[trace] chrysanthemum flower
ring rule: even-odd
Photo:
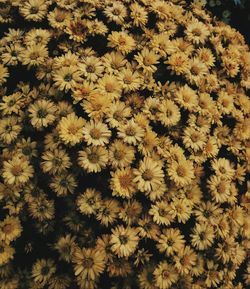
[[[22,129],[22,128],[16,116],[11,116],[3,118],[0,121],[0,139],[3,143],[10,144],[15,140],[16,140],[18,136]]]
[[[1,222],[0,223],[0,241],[2,241],[8,245],[14,240],[15,240],[20,236],[23,229],[22,228],[20,220],[16,217],[8,216]]]
[[[27,159],[21,155],[15,155],[9,160],[4,161],[3,164],[3,173],[2,175],[6,184],[13,185],[21,185],[27,183],[29,179],[33,176],[34,172],[34,170]]]
[[[197,259],[197,255],[194,251],[190,246],[184,246],[178,251],[176,256],[174,256],[175,265],[174,263],[174,265],[177,270],[181,275],[188,274],[189,272],[195,264]]]
[[[115,140],[111,145],[109,151],[109,158],[111,166],[115,168],[121,168],[126,167],[130,165],[134,159],[135,155],[135,151],[133,147],[123,143],[121,140]]]
[[[103,147],[99,146],[90,146],[92,147],[88,147],[83,150],[79,151],[78,164],[83,168],[89,173],[94,172],[96,173],[101,171],[107,164],[108,160],[108,154],[107,150]]]
[[[133,180],[136,184],[139,190],[143,192],[148,191],[154,190],[155,187],[163,182],[164,173],[163,172],[161,163],[159,163],[148,157],[145,157],[143,161],[140,162],[139,168],[134,170],[134,174],[135,176]]]
[[[168,69],[170,69],[173,75],[174,72],[177,75],[183,74],[188,71],[188,64],[189,66],[188,57],[185,52],[177,52],[175,53],[174,53],[163,63],[167,64]]]
[[[158,201],[154,203],[156,204],[152,204],[150,209],[149,211],[149,215],[153,216],[153,220],[156,224],[168,226],[173,221],[175,216],[171,213],[171,208],[169,204],[165,201]]]
[[[6,264],[12,259],[14,258],[15,249],[9,245],[8,245],[4,242],[0,242],[0,265],[2,266]]]
[[[65,262],[70,262],[71,258],[72,255],[76,247],[75,236],[70,236],[72,235],[68,234],[67,235],[60,237],[56,243],[55,242],[54,248],[58,251],[60,255],[60,259],[67,261]]]
[[[110,186],[112,190],[112,195],[115,196],[119,196],[123,198],[131,198],[135,192],[136,191],[136,187],[133,181],[134,176],[133,171],[131,168],[127,167],[125,168],[116,170],[115,172],[111,172],[111,175]]]
[[[190,235],[191,239],[192,246],[198,249],[199,250],[204,250],[208,248],[213,244],[215,236],[213,227],[210,225],[202,223],[202,224],[197,223],[194,228],[193,231],[194,232]]]
[[[163,100],[160,104],[158,108],[159,110],[160,111],[156,113],[157,118],[163,125],[167,127],[176,125],[179,121],[181,117],[180,111],[177,105],[171,100]]]
[[[135,42],[134,38],[127,33],[123,31],[113,31],[108,37],[108,46],[114,48],[123,54],[127,54],[134,50],[136,46],[136,42]]]
[[[135,56],[135,60],[138,62],[138,68],[142,68],[142,69],[144,73],[148,73],[150,74],[156,71],[157,67],[156,66],[159,62],[160,56],[154,52],[149,50],[146,48],[144,48],[140,53]]]
[[[161,289],[167,289],[178,280],[178,276],[177,272],[173,266],[169,264],[165,261],[163,261],[159,263],[157,267],[154,271],[153,273],[155,281],[156,286]]]
[[[125,143],[136,145],[137,143],[141,141],[144,134],[144,130],[138,125],[135,123],[134,119],[132,119],[118,126],[118,137],[122,138]]]
[[[24,4],[19,6],[19,10],[21,14],[26,20],[39,22],[40,21],[45,17],[47,11],[48,5],[47,1],[43,0],[29,0],[24,3]]]
[[[32,44],[27,46],[26,49],[22,50],[20,54],[20,59],[23,65],[27,65],[28,67],[37,66],[38,66],[44,63],[45,60],[48,56],[48,50],[46,46],[46,45],[38,43],[39,44]]]
[[[178,162],[176,161],[171,162],[167,169],[167,172],[171,180],[172,180],[175,182],[177,186],[184,186],[190,184],[194,178],[193,164],[192,162],[188,160],[183,159]]]
[[[103,200],[101,205],[96,215],[96,218],[100,223],[101,224],[107,227],[111,226],[118,218],[118,214],[121,209],[120,210],[120,205],[118,201],[114,199],[110,199],[108,198]]]
[[[67,91],[73,88],[77,83],[81,81],[81,73],[76,66],[71,66],[67,67],[62,67],[59,69],[54,71],[53,75],[53,79],[55,82],[55,86],[59,88],[58,89],[63,91],[63,90]]]
[[[51,259],[38,259],[34,264],[32,268],[32,272],[31,276],[37,284],[41,286],[45,286],[53,275],[55,274],[56,270],[56,266],[53,260]]]
[[[195,44],[203,44],[207,39],[210,34],[208,27],[203,23],[197,20],[198,19],[192,19],[194,20],[189,22],[187,26],[185,32],[187,39]]]
[[[96,280],[99,276],[104,270],[105,269],[104,256],[103,252],[99,251],[98,251],[94,248],[81,248],[77,247],[74,251],[72,258],[72,262],[74,263],[74,271],[76,276],[78,276],[79,275],[82,280]]]
[[[181,233],[179,229],[175,229],[171,228],[169,229],[163,229],[162,233],[159,237],[157,241],[157,247],[160,252],[164,252],[167,256],[171,256],[177,253],[182,249],[185,244],[184,236]]]
[[[112,229],[111,239],[110,240],[111,250],[119,257],[128,257],[136,250],[139,240],[138,234],[138,230],[136,228],[130,227],[125,227],[121,225],[119,225]]]
[[[111,132],[106,124],[101,122],[94,122],[92,119],[91,121],[86,123],[83,128],[82,130],[84,139],[87,144],[87,145],[91,145],[95,146],[102,145],[102,146],[108,143],[111,135]]]
[[[83,140],[83,128],[86,122],[82,117],[77,117],[73,112],[65,117],[62,118],[58,124],[57,128],[60,137],[65,144],[73,145],[77,144]]]
[[[44,127],[46,127],[54,122],[56,118],[55,115],[57,109],[54,102],[44,99],[39,99],[34,102],[34,103],[30,105],[28,110],[30,114],[31,123],[35,128],[40,129]]]
[[[220,158],[212,160],[211,165],[212,168],[215,174],[220,177],[231,180],[233,178],[235,171],[232,165],[228,159],[224,158]]]
[[[81,213],[87,215],[96,214],[97,210],[101,207],[101,196],[100,192],[92,188],[87,188],[86,191],[85,191],[77,197],[76,204],[78,208]]]

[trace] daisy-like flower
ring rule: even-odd
[[[0,83],[1,85],[6,82],[7,78],[9,77],[9,73],[7,67],[6,67],[2,64],[0,62]]]
[[[5,118],[0,119],[0,139],[3,143],[10,144],[15,140],[16,140],[18,136],[22,129],[21,125],[18,122],[18,118],[14,116],[10,116]]]
[[[189,218],[190,218],[192,211],[192,205],[189,200],[188,200],[185,198],[181,199],[177,198],[174,198],[172,202],[170,204],[170,214],[174,217],[176,217],[179,223],[186,223]]]
[[[65,28],[65,27],[69,22],[71,20],[71,16],[70,12],[66,11],[67,10],[60,9],[56,7],[55,9],[49,12],[48,16],[48,20],[51,26],[56,29],[61,29]]]
[[[102,57],[102,61],[104,66],[107,73],[113,74],[113,73],[117,75],[121,70],[121,69],[125,68],[125,65],[129,62],[124,58],[126,57],[119,52],[117,52],[111,51],[113,52],[107,53]]]
[[[197,222],[190,236],[191,238],[191,243],[193,247],[197,248],[199,250],[204,250],[208,248],[213,244],[215,236],[213,227],[211,225],[204,223],[200,224],[198,223]]]
[[[78,70],[78,67],[74,66],[70,66],[66,67],[61,67],[61,68],[54,71],[53,75],[53,79],[55,83],[55,86],[58,87],[59,90],[63,91],[63,90],[67,91],[71,89],[76,86],[76,84],[82,80],[81,78],[82,72]]]
[[[191,88],[186,84],[185,85],[180,87],[177,91],[175,95],[175,99],[177,103],[181,105],[182,107],[191,111],[197,108],[198,102],[198,97],[196,93],[196,91]]]
[[[137,247],[139,240],[138,231],[136,228],[130,227],[125,227],[121,225],[120,225],[115,227],[115,228],[111,230],[112,232],[110,240],[111,250],[119,257],[126,257],[126,258],[133,254]]]
[[[102,200],[102,204],[99,209],[96,215],[96,219],[103,225],[107,227],[108,227],[114,223],[117,220],[119,211],[120,211],[120,205],[118,201],[114,199],[110,199],[109,198]]]
[[[12,241],[17,239],[21,234],[22,230],[22,227],[20,221],[17,217],[8,216],[1,222],[0,223],[0,241],[2,241],[6,244],[9,245]]]
[[[34,279],[35,283],[39,284],[41,286],[45,286],[53,275],[55,274],[56,270],[56,266],[53,260],[51,259],[40,259],[36,261],[32,267],[32,272],[31,277]]]
[[[31,121],[32,126],[33,126],[38,129],[40,129],[44,127],[46,127],[54,122],[56,118],[55,114],[57,110],[57,107],[56,107],[54,102],[44,99],[39,99],[29,106],[28,110],[30,114],[29,114]]]
[[[151,207],[148,214],[153,216],[153,220],[156,224],[168,226],[173,221],[175,216],[171,213],[171,208],[169,204],[165,201],[157,201],[156,203],[151,205]]]
[[[222,175],[220,176],[211,176],[208,181],[208,187],[211,193],[213,200],[214,200],[219,203],[227,202],[230,196],[231,185],[230,180],[229,180]]]
[[[75,18],[77,19],[71,20],[69,21],[66,26],[64,31],[69,35],[69,38],[79,43],[82,43],[86,41],[87,36],[89,32],[89,29],[91,25],[91,22],[87,19]]]
[[[118,196],[124,198],[131,198],[134,194],[136,190],[136,186],[133,182],[134,175],[132,169],[128,167],[125,168],[116,170],[115,172],[111,172],[111,175],[110,186],[112,190],[112,195],[114,196]]]
[[[228,159],[224,158],[220,158],[212,160],[211,165],[211,166],[213,170],[216,175],[225,179],[231,180],[233,177],[235,173],[235,171],[232,165]]]
[[[88,80],[86,81],[94,82],[103,75],[104,67],[101,62],[100,59],[94,56],[90,56],[84,60],[82,64],[79,65],[84,77]]]
[[[76,187],[77,187],[77,183],[75,177],[73,176],[75,175],[63,173],[65,174],[55,175],[52,179],[50,184],[50,188],[55,192],[57,196],[65,196],[69,194],[69,193],[73,193]]]
[[[138,90],[141,84],[141,78],[140,74],[136,71],[132,71],[132,70],[133,69],[128,67],[121,70],[117,78],[120,83],[122,84],[122,88],[124,92],[127,92],[134,91]]]
[[[109,160],[112,167],[117,168],[123,168],[128,166],[131,164],[135,157],[135,150],[133,146],[128,145],[124,143],[120,140],[115,140],[111,145],[109,151]]]
[[[100,209],[101,205],[101,193],[98,191],[92,188],[87,188],[84,192],[77,197],[76,204],[78,208],[81,213],[87,215],[96,214],[98,209]]]
[[[168,165],[167,172],[171,180],[174,181],[177,186],[185,186],[191,183],[194,178],[194,173],[193,164],[191,161],[184,159],[183,159],[178,162],[177,161],[173,161]]]
[[[208,73],[208,69],[206,65],[197,58],[194,58],[189,61],[189,69],[186,71],[185,76],[189,83],[194,84],[198,84]]]
[[[181,117],[180,111],[177,105],[171,100],[163,100],[160,104],[158,108],[159,111],[156,114],[157,118],[163,125],[167,127],[175,125],[178,123]]]
[[[8,264],[9,261],[14,258],[15,249],[13,248],[9,245],[8,245],[4,242],[0,242],[0,265],[2,266],[6,264]]]
[[[108,46],[114,48],[123,54],[127,54],[134,50],[136,46],[136,42],[135,42],[134,38],[127,33],[123,31],[112,31],[109,35],[107,39],[108,39]]]
[[[207,26],[201,22],[196,19],[193,19],[193,20],[189,22],[186,28],[185,32],[187,40],[195,44],[204,44],[210,34],[210,32]]]
[[[168,69],[170,69],[172,74],[174,74],[178,75],[186,73],[188,71],[189,63],[188,56],[183,52],[178,52],[174,53],[163,63],[167,64]]]
[[[71,166],[71,163],[70,158],[67,153],[64,149],[55,149],[51,151],[49,150],[44,152],[42,156],[42,160],[41,165],[42,169],[45,173],[54,174],[52,175],[64,172]]]
[[[94,173],[100,172],[107,164],[108,160],[108,153],[106,149],[104,147],[100,146],[90,146],[92,147],[88,147],[83,150],[79,151],[78,164],[83,168],[89,173],[95,172]]]
[[[26,20],[38,22],[42,20],[45,16],[46,15],[48,6],[47,1],[43,0],[26,0],[24,4],[19,6],[19,9],[20,13]]]
[[[148,73],[151,74],[155,72],[157,68],[156,65],[157,64],[159,63],[160,55],[157,54],[153,51],[148,50],[150,49],[145,48],[134,57],[134,59],[138,62],[138,66],[137,67],[142,69],[144,73]]]
[[[141,162],[140,160],[139,168],[134,170],[134,176],[133,182],[135,182],[139,190],[143,192],[149,191],[153,190],[164,181],[164,174],[163,172],[161,163],[159,163],[148,157],[145,157]]]
[[[125,6],[121,3],[117,1],[112,1],[114,2],[109,3],[113,5],[108,6],[104,9],[104,13],[108,19],[109,22],[113,21],[117,24],[121,25],[124,23],[124,19],[127,15],[127,11],[126,6]]]
[[[130,115],[131,117],[131,108],[127,106],[124,102],[119,101],[115,101],[113,102],[112,102],[108,109],[107,114],[106,112],[107,121],[110,127],[113,128],[118,127],[120,123],[124,122]]]
[[[141,141],[144,135],[144,130],[140,126],[135,123],[134,119],[130,119],[130,120],[123,124],[120,124],[118,127],[118,137],[122,138],[124,142],[130,144],[135,145]]]
[[[176,270],[173,266],[169,264],[165,261],[161,261],[156,268],[153,273],[155,281],[157,288],[163,289],[167,289],[178,280],[178,274]]]
[[[27,46],[25,50],[24,48],[20,53],[20,59],[23,65],[27,65],[28,67],[29,68],[33,66],[38,66],[43,64],[48,56],[48,49],[46,45],[38,43],[39,44],[32,44]]]
[[[194,251],[190,246],[184,246],[178,251],[176,256],[174,256],[175,265],[174,263],[174,265],[177,270],[181,275],[188,274],[189,272],[196,263],[197,259],[197,255]]]
[[[206,136],[202,131],[198,131],[196,127],[186,127],[184,131],[183,142],[183,143],[187,149],[192,149],[190,150],[197,151],[203,149],[204,145],[205,147],[206,140]]]
[[[34,170],[27,159],[21,155],[15,155],[9,160],[4,161],[3,164],[3,171],[2,175],[6,184],[13,185],[21,185],[27,183],[32,176],[33,176]]]
[[[74,271],[76,276],[80,275],[80,278],[83,280],[87,279],[88,280],[96,280],[103,271],[104,271],[105,267],[104,257],[105,257],[104,253],[102,251],[98,251],[94,248],[82,248],[76,247],[76,249],[75,249],[72,257],[72,261],[74,265]]]
[[[92,120],[89,121],[91,122],[87,122],[84,126],[83,129],[83,133],[84,139],[87,143],[87,145],[91,145],[95,146],[102,145],[102,146],[108,143],[111,136],[111,131],[109,130],[107,125],[101,122],[96,122]]]
[[[106,95],[106,97],[112,99],[110,100],[119,99],[121,96],[121,92],[122,88],[121,85],[117,79],[117,77],[113,75],[111,75],[105,74],[103,78],[101,78],[98,82],[98,91],[101,93]]]
[[[196,52],[196,54],[199,60],[203,62],[207,67],[212,67],[214,66],[215,58],[212,52],[209,48],[198,48]]]
[[[3,63],[9,65],[13,65],[13,66],[18,64],[18,63],[21,59],[20,55],[23,49],[24,49],[22,45],[19,43],[12,43],[5,47],[5,48],[1,54],[1,58]]]
[[[184,237],[181,233],[179,229],[170,228],[168,229],[163,229],[162,233],[159,237],[157,241],[157,245],[156,245],[160,253],[164,252],[167,256],[171,256],[177,253],[184,247],[185,243]]]
[[[145,8],[140,5],[139,4],[135,2],[136,3],[131,3],[130,8],[130,17],[132,18],[133,24],[134,25],[137,27],[140,26],[145,26],[148,20],[148,14]]]
[[[58,124],[57,128],[59,136],[65,144],[68,144],[72,146],[77,144],[81,142],[83,139],[83,128],[86,122],[82,117],[78,117],[74,114],[76,113],[72,113],[62,118]]]

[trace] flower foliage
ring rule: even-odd
[[[0,4],[0,21],[4,30],[0,43],[0,143],[1,149],[0,176],[0,289],[62,289],[129,288],[151,289],[200,288],[243,289],[250,285],[250,220],[249,215],[250,185],[247,180],[250,164],[250,101],[248,97],[250,86],[250,53],[242,35],[231,27],[213,18],[203,7],[203,0],[189,4],[181,0],[122,0],[2,0]]]

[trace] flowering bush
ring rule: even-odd
[[[250,162],[250,101],[247,94],[250,88],[250,53],[242,35],[231,27],[214,19],[203,7],[202,0],[187,5],[183,0],[164,1],[160,0],[119,0],[1,0],[1,21],[4,32],[1,39],[0,68],[1,99],[0,106],[1,181],[0,186],[0,289],[8,289],[123,288],[159,289],[244,288],[250,285],[250,229],[249,206],[250,196],[247,178]]]

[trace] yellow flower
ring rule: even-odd
[[[0,223],[0,241],[2,241],[8,245],[14,240],[15,240],[20,236],[22,231],[22,227],[19,219],[15,217],[9,216],[8,216],[1,222]]]
[[[157,67],[156,66],[159,62],[160,56],[154,52],[146,48],[145,48],[134,57],[134,58],[138,63],[138,68],[142,68],[142,69],[144,73],[148,73],[150,74],[156,71]]]
[[[188,41],[189,41],[195,44],[204,44],[210,34],[208,27],[203,23],[194,18],[187,25],[185,32]]]
[[[119,140],[115,140],[111,145],[109,151],[109,161],[113,168],[123,168],[128,166],[131,164],[135,157],[135,150],[133,146],[130,146],[126,144]]]
[[[232,165],[228,159],[224,158],[220,158],[212,160],[211,165],[212,168],[215,174],[220,177],[230,180],[232,179],[235,173],[235,171]]]
[[[191,183],[194,178],[193,162],[192,164],[192,162],[188,160],[183,159],[178,162],[179,161],[174,161],[170,163],[168,167],[167,172],[171,180],[173,180],[177,186],[185,186]]]
[[[3,175],[2,175],[6,184],[13,185],[21,185],[27,183],[29,179],[33,176],[34,170],[27,159],[21,155],[15,155],[9,160],[3,162]]]
[[[102,146],[108,143],[111,135],[111,131],[109,130],[107,125],[101,122],[96,122],[92,120],[89,121],[91,122],[87,122],[82,129],[85,142],[87,142],[87,145],[91,145],[96,146],[100,145]]]
[[[111,3],[112,5],[105,7],[104,12],[104,13],[108,19],[109,23],[110,22],[114,21],[116,24],[122,25],[124,23],[124,19],[127,15],[127,10],[126,6],[125,6],[121,3],[117,1],[115,1]]]
[[[57,129],[60,137],[65,144],[68,144],[72,146],[77,144],[83,140],[83,128],[86,122],[82,117],[77,117],[73,112],[65,117],[62,118],[58,124]]]
[[[142,140],[142,138],[144,134],[144,129],[135,123],[134,119],[130,119],[130,120],[124,123],[125,124],[120,124],[118,127],[118,137],[122,138],[124,142],[130,144],[135,145]]]
[[[71,165],[70,157],[68,156],[67,152],[63,149],[55,149],[51,151],[49,150],[44,152],[42,156],[42,160],[41,165],[43,171],[53,175],[57,173],[61,173],[66,171]]]
[[[121,225],[120,225],[115,227],[115,228],[111,230],[112,232],[110,241],[111,249],[118,257],[128,257],[133,254],[137,247],[139,240],[138,234],[138,230],[136,228],[130,227],[125,227]]]
[[[108,162],[108,152],[104,147],[100,146],[90,146],[92,147],[88,147],[83,150],[79,151],[78,164],[83,168],[89,173],[95,172],[94,173],[100,172],[107,164]]]
[[[80,277],[82,281],[87,280],[95,281],[99,275],[105,270],[104,254],[102,251],[98,251],[94,248],[82,248],[76,247],[76,249],[75,249],[72,257],[72,261],[74,265],[74,269],[75,275]]]
[[[139,168],[134,170],[134,174],[135,176],[133,180],[136,184],[139,190],[143,192],[154,190],[155,187],[163,182],[164,175],[161,164],[148,157],[145,157],[143,161],[140,161],[140,163]]]
[[[157,247],[159,251],[160,252],[164,252],[167,256],[171,256],[177,253],[182,249],[185,244],[185,240],[179,229],[170,228],[168,229],[163,229],[162,233],[157,240]]]
[[[114,172],[111,172],[111,175],[110,186],[112,190],[112,195],[114,196],[118,196],[124,198],[131,198],[134,194],[136,190],[136,186],[133,182],[134,175],[132,169],[128,167],[120,169],[119,169]]]
[[[11,144],[18,136],[22,129],[22,128],[17,117],[13,116],[8,116],[10,117],[2,118],[0,120],[0,140],[5,143],[7,144]]]
[[[21,14],[26,20],[39,22],[40,21],[45,17],[47,10],[48,4],[43,0],[27,0],[22,6],[21,4],[19,10]]]
[[[5,243],[0,242],[0,265],[2,266],[6,264],[12,259],[14,258],[15,249]]]
[[[37,284],[41,286],[45,286],[53,275],[54,275],[56,271],[56,267],[53,260],[51,259],[40,259],[36,261],[32,267],[32,272],[31,276]]]
[[[199,250],[204,250],[212,246],[215,237],[214,232],[214,230],[212,226],[208,224],[204,223],[201,224],[197,223],[193,229],[193,233],[190,235],[191,239],[191,242],[193,247],[198,249]]]
[[[76,203],[78,208],[81,213],[87,215],[96,214],[98,209],[100,209],[101,205],[101,196],[100,192],[95,190],[96,189],[88,188],[85,191],[77,197]]]
[[[77,66],[65,66],[53,71],[53,79],[55,83],[55,86],[58,87],[59,90],[63,91],[63,90],[67,91],[74,88],[72,87],[74,87],[82,80],[81,77],[82,72],[79,71]]]
[[[116,49],[123,54],[127,54],[131,52],[131,51],[135,49],[136,45],[135,41],[132,36],[131,36],[127,33],[123,31],[113,31],[108,37],[108,46]]]
[[[156,268],[153,273],[155,281],[156,286],[161,289],[167,289],[178,280],[178,275],[174,267],[166,262],[167,261],[161,261]]]
[[[48,126],[54,122],[56,118],[55,114],[57,110],[57,107],[56,107],[54,102],[44,99],[39,99],[30,105],[28,110],[30,114],[29,114],[31,121],[32,126],[38,129],[40,129]]]
[[[56,243],[55,242],[54,248],[59,252],[60,256],[59,258],[66,261],[66,262],[70,262],[71,261],[71,257],[76,247],[75,238],[76,240],[75,236],[70,236],[72,235],[68,234],[64,236],[62,236],[60,237]]]

